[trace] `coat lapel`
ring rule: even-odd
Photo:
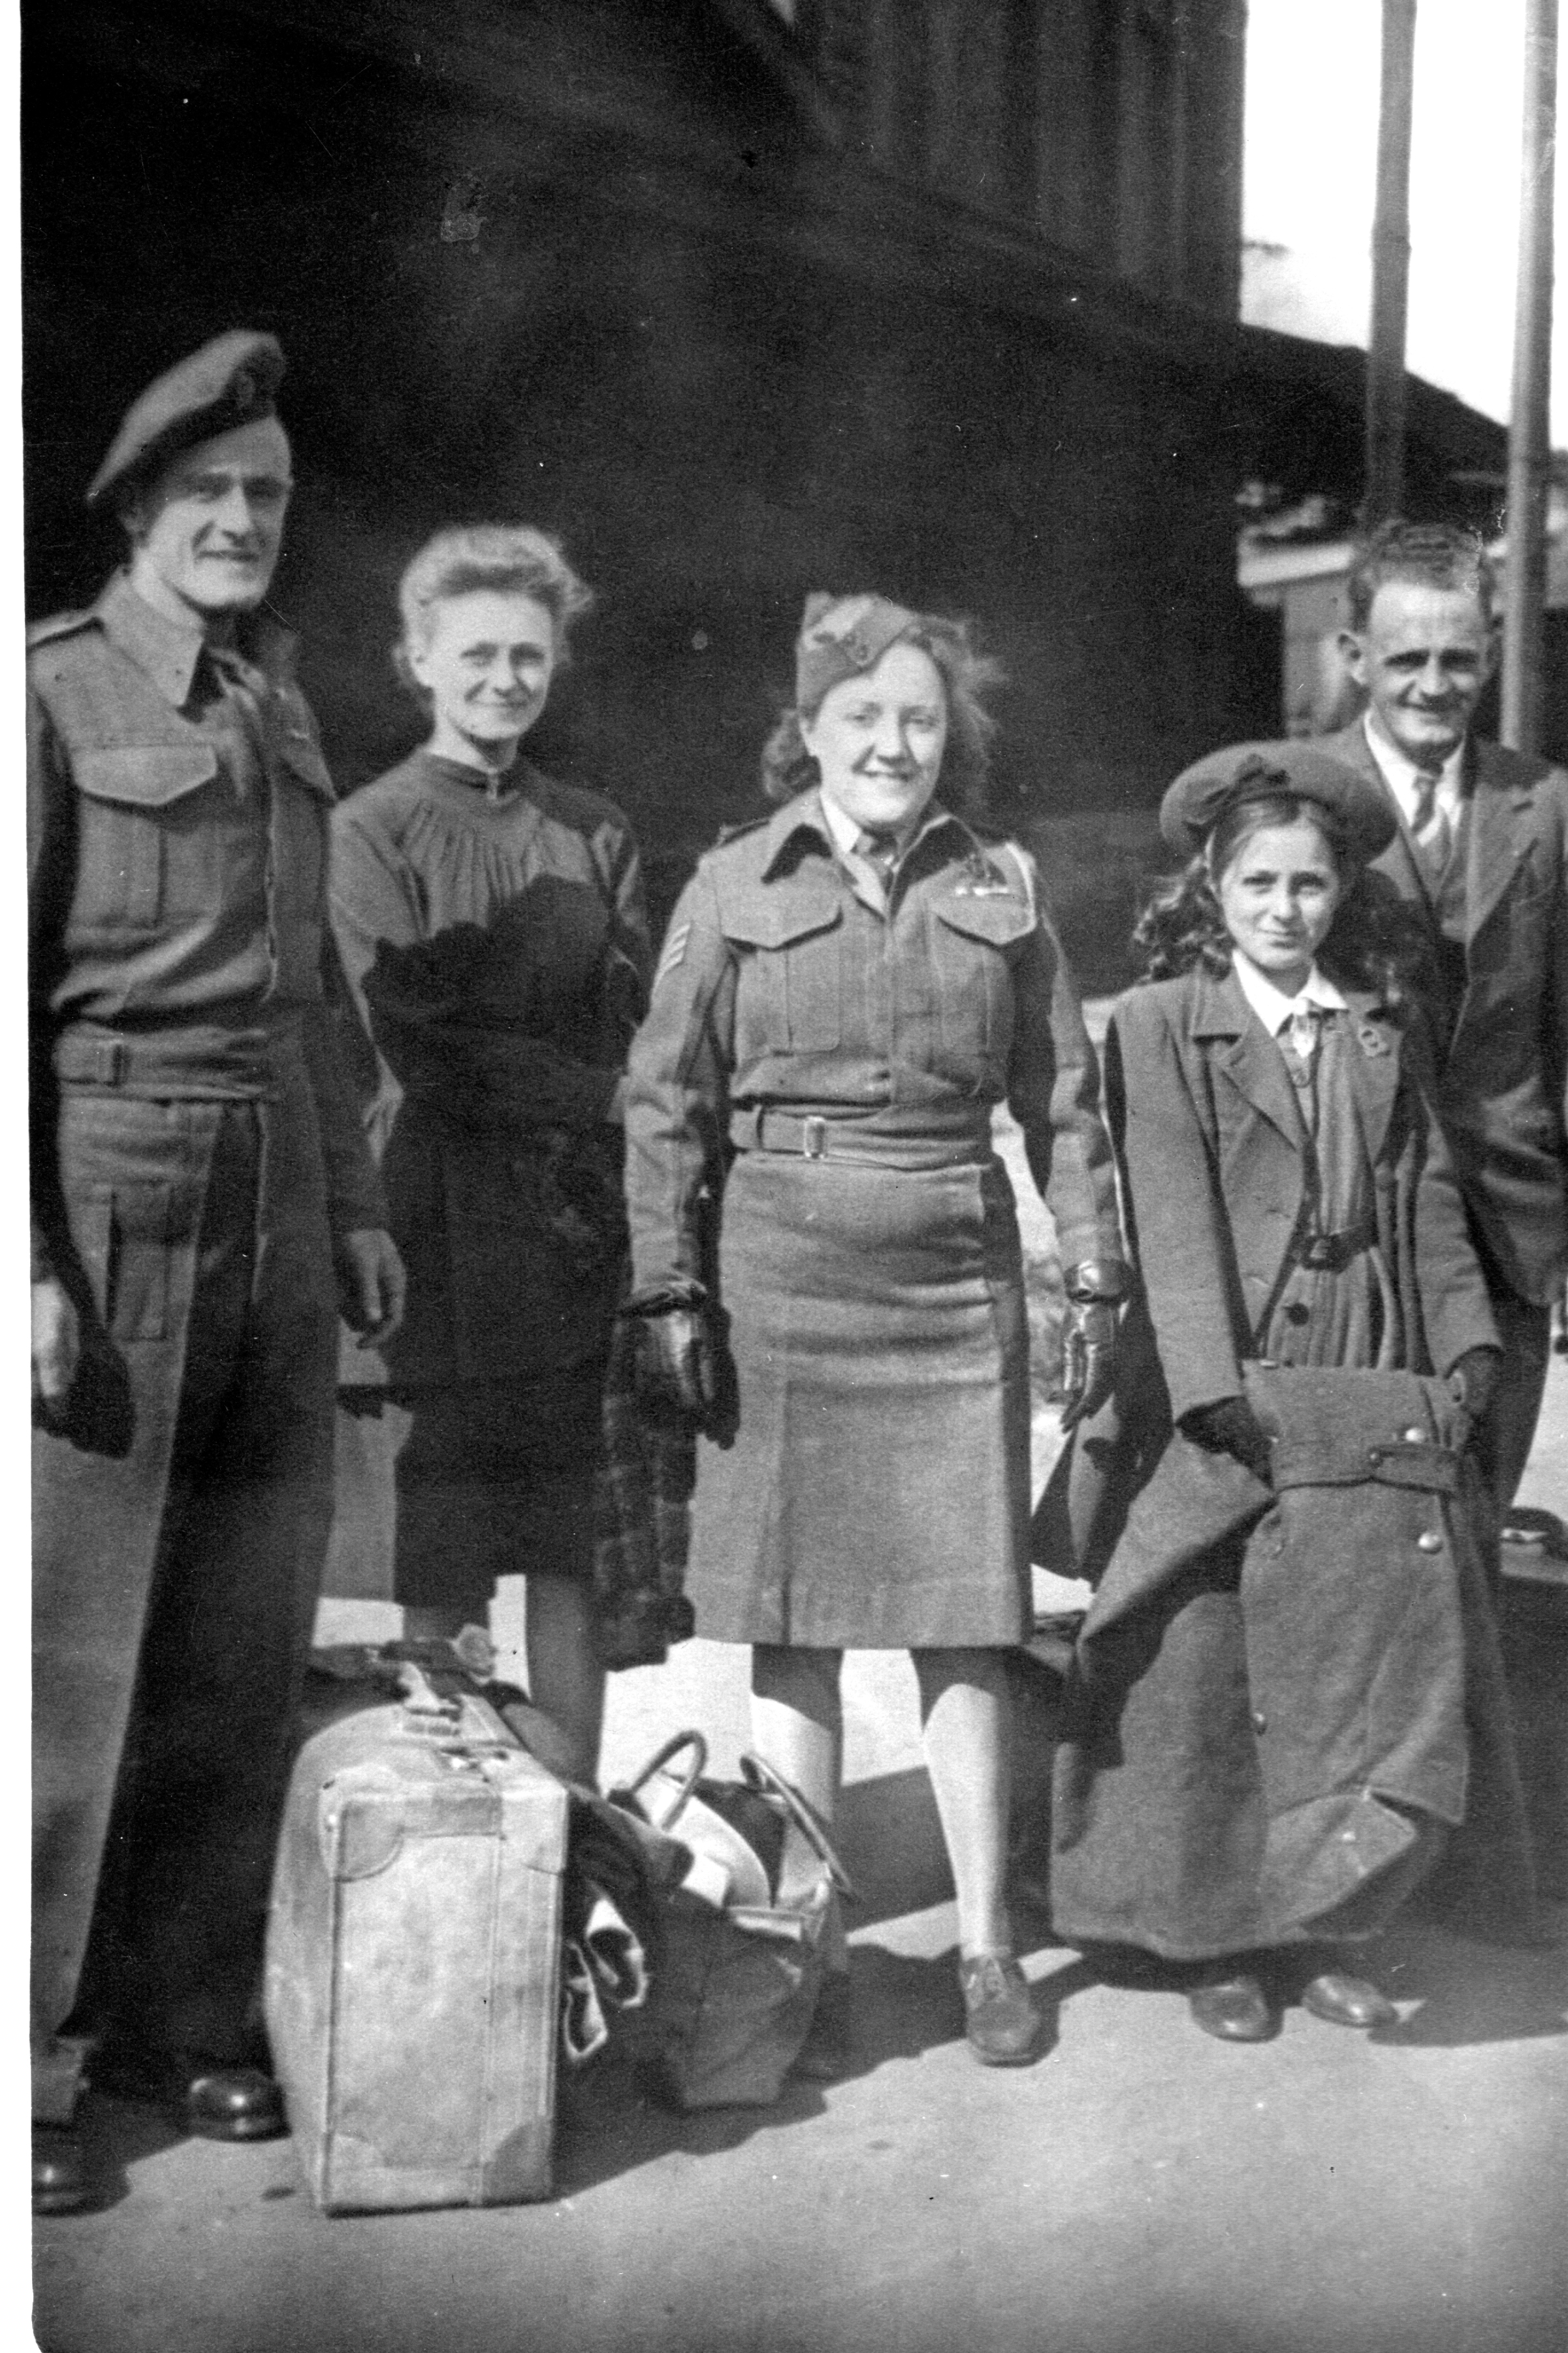
[[[1402,1033],[1381,999],[1369,992],[1343,990],[1349,1008],[1347,1065],[1369,1159],[1375,1167],[1381,1160],[1399,1086],[1402,1064]]]
[[[1397,829],[1389,847],[1372,862],[1376,869],[1389,875],[1403,898],[1415,899],[1429,909],[1433,902],[1433,884],[1426,864],[1418,853],[1403,814],[1371,749],[1363,721],[1359,721],[1324,743],[1322,749],[1351,765],[1386,797],[1396,818]]]
[[[1304,1134],[1299,1105],[1280,1052],[1254,1016],[1233,974],[1221,977],[1206,975],[1194,1018],[1194,1036],[1214,1040],[1213,1065],[1279,1133],[1294,1153],[1300,1150]]]

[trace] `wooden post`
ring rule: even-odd
[[[1526,0],[1521,188],[1510,438],[1501,718],[1504,744],[1529,754],[1539,749],[1542,696],[1547,510],[1550,466],[1551,339],[1553,262],[1553,169],[1558,0]]]
[[[1373,288],[1366,388],[1363,523],[1369,529],[1400,512],[1403,501],[1405,425],[1405,353],[1409,237],[1408,198],[1416,0],[1383,0],[1380,113],[1375,208],[1372,240]]]

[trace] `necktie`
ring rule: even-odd
[[[1417,770],[1414,779],[1415,800],[1410,827],[1430,875],[1440,879],[1447,862],[1452,845],[1452,831],[1448,817],[1437,803],[1436,797],[1441,773]]]
[[[1304,1064],[1310,1065],[1316,1050],[1321,1018],[1320,1009],[1303,997],[1292,1004],[1288,1022],[1284,1025],[1289,1043],[1292,1050]]]
[[[899,837],[892,831],[863,829],[858,845],[860,854],[874,867],[886,889],[890,883],[900,853]]]

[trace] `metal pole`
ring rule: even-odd
[[[1409,237],[1408,201],[1416,0],[1383,0],[1380,113],[1375,208],[1372,239],[1373,280],[1371,323],[1366,379],[1364,523],[1369,528],[1399,512],[1403,502],[1405,425],[1405,353]]]
[[[1526,0],[1521,188],[1510,438],[1501,719],[1502,740],[1510,747],[1531,754],[1539,748],[1542,712],[1546,574],[1546,521],[1550,465],[1549,423],[1553,252],[1552,211],[1558,0]]]

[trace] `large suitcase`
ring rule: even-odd
[[[274,1880],[268,1941],[266,2012],[273,2055],[305,2176],[317,2203],[329,2212],[519,2202],[550,2196],[560,2003],[563,1874],[567,1852],[568,1790],[519,1744],[492,1708],[468,1692],[439,1692],[417,1667],[407,1668],[405,1703],[364,1710],[320,1732],[302,1748],[293,1775]]]

